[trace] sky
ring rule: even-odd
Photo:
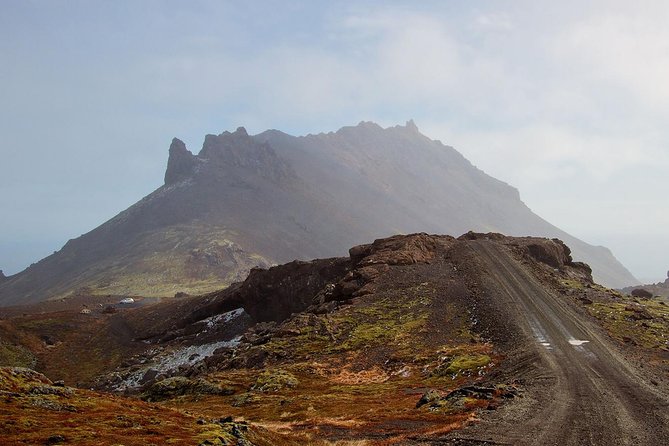
[[[523,201],[541,217],[589,243],[607,246],[643,283],[665,280],[669,266],[669,36],[669,2],[589,1],[286,1],[62,1],[0,0],[0,263],[5,274],[13,274],[117,214],[162,184],[170,139],[183,138],[190,150],[198,153],[205,135],[244,126],[253,134],[273,127],[294,135],[332,131],[365,120],[391,127],[413,118],[423,134],[454,147],[481,170],[518,188]]]

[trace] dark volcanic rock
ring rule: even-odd
[[[66,439],[63,435],[57,434],[48,437],[45,444],[48,445],[53,445],[60,444],[66,441]]]
[[[179,182],[192,176],[197,162],[193,154],[187,150],[185,144],[180,140],[174,137],[169,149],[169,154],[168,163],[165,175],[165,184],[167,185]]]
[[[337,259],[327,259],[309,262],[294,261],[284,265],[273,267],[268,270],[256,269],[251,272],[241,288],[240,293],[243,297],[245,310],[257,321],[281,321],[293,313],[303,311],[313,303],[313,298],[317,292],[343,274],[349,267],[347,260]]]
[[[266,142],[259,143],[249,136],[244,127],[240,127],[234,132],[224,132],[219,135],[206,135],[202,150],[196,157],[201,160],[214,165],[230,167],[236,167],[251,171],[259,176],[277,183],[288,182],[295,178],[295,173],[288,163],[282,158],[278,156],[272,147]]]
[[[555,243],[551,245],[543,243],[542,244],[534,243],[528,244],[527,247],[531,256],[540,261],[556,268],[562,267],[566,264],[570,264],[572,261],[569,248],[560,241],[554,239]]]
[[[358,260],[362,261],[362,257],[366,257],[362,263],[365,265],[384,264],[391,265],[406,265],[418,263],[429,263],[435,254],[437,246],[442,245],[450,238],[446,237],[436,237],[423,233],[406,236],[396,236],[384,239],[376,240],[373,244],[357,246],[349,250],[349,254],[354,261]]]
[[[112,314],[117,312],[117,311],[116,307],[109,305],[110,306],[106,306],[102,311],[103,314]]]
[[[422,395],[418,402],[417,402],[415,408],[419,408],[427,404],[432,404],[436,403],[442,399],[443,395],[438,390],[430,389]]]
[[[635,297],[642,298],[652,298],[654,294],[642,288],[637,288],[633,290],[632,290],[630,294]]]

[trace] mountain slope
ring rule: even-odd
[[[172,141],[164,185],[125,211],[89,233],[68,242],[61,250],[0,283],[0,304],[35,301],[64,295],[80,288],[100,294],[170,295],[182,291],[192,293],[209,291],[243,278],[250,268],[289,260],[341,255],[349,246],[386,235],[424,231],[458,235],[469,230],[502,232],[511,235],[535,235],[561,238],[571,246],[576,258],[590,263],[597,281],[617,288],[637,281],[605,248],[591,246],[559,230],[531,212],[520,200],[517,190],[475,168],[456,150],[421,135],[413,123],[384,129],[375,124],[365,122],[332,133],[294,137],[272,129],[252,137],[243,128],[217,135],[206,135],[202,150],[194,156],[178,138]]]

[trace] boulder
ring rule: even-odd
[[[430,389],[422,395],[418,402],[417,402],[415,408],[419,408],[427,404],[432,405],[439,402],[442,398],[442,394],[438,391],[434,389]]]
[[[103,314],[112,314],[117,312],[117,310],[114,306],[108,305],[110,306],[105,307],[102,311]]]
[[[635,297],[648,299],[653,297],[652,293],[642,288],[639,288],[632,290],[631,295]]]
[[[66,438],[62,435],[58,434],[54,434],[47,438],[46,443],[48,445],[53,445],[60,444],[66,441]]]
[[[173,398],[185,395],[230,395],[234,393],[234,389],[218,385],[201,378],[196,379],[192,379],[181,376],[176,376],[156,382],[147,388],[141,398],[148,401],[159,401]]]

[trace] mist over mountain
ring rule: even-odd
[[[412,120],[405,125],[385,129],[369,121],[328,133],[295,137],[272,129],[251,137],[244,128],[205,137],[203,147],[196,156],[176,137],[170,146],[165,184],[120,214],[88,233],[69,241],[62,249],[17,274],[0,280],[0,304],[33,302],[83,291],[104,294],[136,294],[156,296],[209,291],[243,279],[251,268],[292,260],[343,255],[350,246],[397,233],[427,232],[459,235],[468,231],[498,232],[510,235],[532,235],[561,238],[572,249],[574,258],[589,263],[596,281],[611,287],[621,287],[639,282],[605,248],[592,246],[567,234],[533,213],[520,199],[518,190],[478,170],[453,148],[422,135]]]

